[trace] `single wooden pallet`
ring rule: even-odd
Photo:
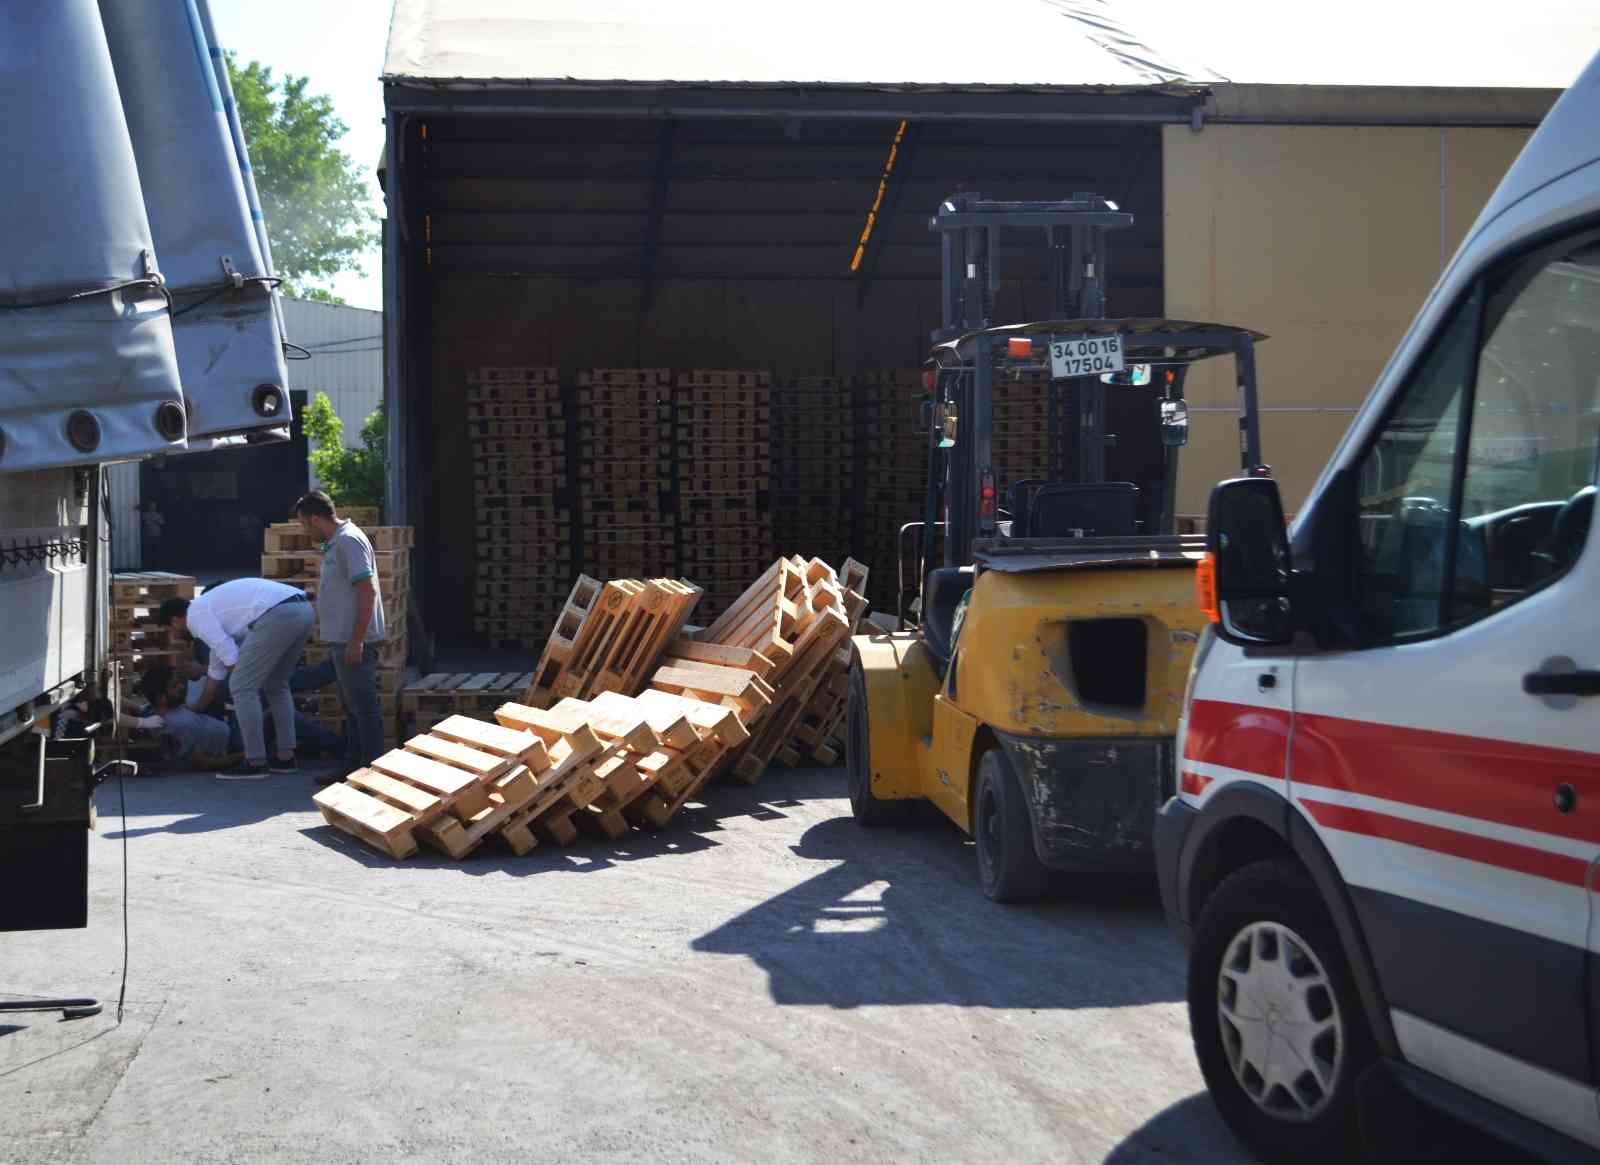
[[[553,764],[543,741],[533,733],[453,716],[430,732],[408,740],[403,749],[391,750],[337,784],[321,789],[313,799],[327,822],[398,859],[416,853],[418,838],[456,858],[464,857],[534,798],[540,786],[535,776]]]

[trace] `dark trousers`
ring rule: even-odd
[[[361,663],[351,665],[345,661],[345,643],[330,643],[329,647],[341,699],[345,712],[345,738],[346,760],[352,768],[366,766],[383,751],[384,727],[377,683],[378,646],[370,643],[364,644]]]

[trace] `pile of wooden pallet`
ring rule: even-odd
[[[371,526],[361,526],[373,547],[377,569],[378,585],[384,608],[386,638],[379,646],[377,676],[387,742],[398,739],[399,694],[403,684],[408,644],[407,635],[413,530],[408,526]],[[320,581],[321,553],[319,543],[296,522],[273,524],[265,530],[261,575],[303,589],[315,600]],[[336,733],[344,729],[344,712],[335,686],[325,687],[315,692],[315,719]],[[329,659],[330,648],[314,634],[305,651],[305,663],[312,667]],[[340,509],[340,517],[361,523],[350,515],[356,511]]]
[[[1046,481],[1050,476],[1049,454],[1053,423],[1049,408],[1049,376],[1043,371],[1009,373],[995,383],[992,404],[993,412],[992,461],[1000,505],[1008,505],[1011,485],[1024,480]],[[1069,401],[1064,412],[1073,412]]]
[[[495,708],[493,726],[456,711],[314,799],[328,823],[399,859],[414,853],[419,840],[453,857],[464,857],[493,836],[517,855],[541,841],[564,846],[585,833],[616,839],[635,826],[661,827],[720,774],[750,783],[785,749],[824,749],[844,705],[838,678],[847,664],[847,636],[864,607],[865,570],[851,561],[838,574],[824,562],[794,558],[778,560],[707,628],[685,627],[700,591],[672,580],[578,580],[526,693]],[[420,727],[438,707],[417,705]]]
[[[903,524],[922,520],[928,468],[928,434],[917,426],[917,401],[925,394],[919,370],[900,370],[870,374],[859,395],[858,433],[865,448],[862,551],[872,572],[872,603],[882,609],[895,610],[900,529]]]
[[[110,627],[112,658],[121,661],[124,690],[131,690],[146,669],[162,664],[174,665],[190,656],[189,646],[156,622],[159,607],[168,597],[194,598],[197,590],[194,577],[161,572],[126,572],[112,576]]]
[[[770,425],[770,376],[767,372],[697,371],[680,375],[672,404],[673,451],[670,499],[676,518],[679,572],[706,590],[704,609],[707,614],[719,614],[774,553],[769,503]]]
[[[549,630],[547,612],[559,599],[571,574],[573,533],[567,462],[568,427],[559,382],[553,368],[486,366],[467,378],[466,397],[473,462],[477,559],[473,626],[492,647],[537,647]]]
[[[801,550],[836,552],[851,546],[852,481],[848,467],[852,464],[853,432],[850,391],[837,377],[789,378],[771,388],[771,442],[770,446],[772,527],[776,546],[788,554]]]

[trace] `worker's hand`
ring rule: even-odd
[[[357,666],[361,664],[364,654],[364,644],[358,640],[352,640],[345,644],[344,660],[348,666]]]
[[[165,727],[165,720],[158,714],[144,717],[136,718],[134,722],[135,727],[142,730],[157,730]]]

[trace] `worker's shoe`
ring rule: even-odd
[[[254,780],[265,779],[270,776],[271,771],[266,763],[253,764],[248,762],[242,762],[217,773],[217,780]]]
[[[269,768],[272,773],[298,773],[300,769],[296,758],[292,756],[287,759],[273,757],[269,762]]]

